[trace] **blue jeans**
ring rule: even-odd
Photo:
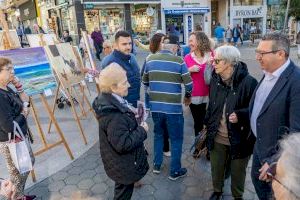
[[[154,124],[154,165],[161,166],[163,159],[163,140],[165,131],[164,128],[166,128],[169,135],[171,146],[171,161],[170,174],[173,174],[181,169],[181,157],[182,153],[183,135],[184,123],[184,119],[182,114],[167,114],[163,113],[153,112],[152,116]]]

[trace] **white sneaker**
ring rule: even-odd
[[[167,152],[163,152],[163,155],[167,157],[171,157],[171,152],[169,151]]]

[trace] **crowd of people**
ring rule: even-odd
[[[300,126],[300,70],[289,57],[290,53],[290,43],[287,37],[280,33],[270,33],[263,36],[255,51],[256,59],[264,72],[264,76],[259,82],[249,74],[247,64],[241,61],[240,51],[233,45],[225,45],[214,48],[214,44],[204,32],[198,31],[192,32],[189,37],[189,52],[183,58],[179,52],[179,37],[175,34],[156,33],[150,40],[150,46],[143,47],[151,52],[145,61],[141,71],[133,51],[133,39],[128,32],[121,30],[115,34],[113,43],[103,40],[97,28],[90,36],[95,48],[95,55],[99,60],[102,50],[106,55],[102,60],[99,75],[99,87],[101,91],[92,104],[99,122],[99,136],[101,157],[106,173],[115,183],[114,200],[131,199],[135,184],[143,178],[150,168],[144,143],[148,136],[149,128],[146,121],[139,122],[135,119],[139,114],[136,109],[140,98],[141,87],[144,87],[145,102],[154,123],[154,137],[152,172],[159,177],[165,152],[171,159],[168,179],[175,181],[187,175],[188,171],[181,162],[184,134],[184,125],[183,106],[189,106],[193,117],[195,138],[202,130],[206,131],[206,145],[210,159],[213,190],[209,200],[221,200],[223,195],[224,180],[231,176],[231,193],[235,200],[243,199],[246,171],[251,156],[253,153],[251,177],[257,195],[260,200],[295,200],[300,199],[300,170],[299,166]],[[20,174],[11,160],[7,145],[8,134],[12,132],[13,121],[17,121],[30,138],[26,120],[28,113],[23,102],[28,102],[28,98],[22,89],[22,85],[15,78],[11,61],[5,58],[0,58],[0,151],[7,163],[11,182],[2,182],[0,194],[11,198],[12,194],[18,199],[34,199],[35,196],[24,195],[24,187],[28,174]],[[229,26],[226,33],[227,42],[232,38],[235,45],[240,37],[240,29],[237,25],[232,31]],[[223,43],[222,38],[216,34],[218,41]],[[63,36],[68,43],[68,32]],[[219,26],[219,32],[223,34],[224,30]],[[195,149],[194,156],[199,153]],[[209,74],[208,68],[213,69]],[[12,83],[13,90],[8,83]]]

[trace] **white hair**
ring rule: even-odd
[[[218,55],[218,58],[223,59],[227,62],[228,62],[234,65],[236,63],[240,61],[240,59],[241,55],[239,50],[235,47],[234,46],[224,45],[225,46],[221,46],[217,48],[216,47],[215,53],[216,51],[216,55]]]
[[[284,177],[280,180],[282,183],[284,185],[290,190],[298,197],[300,197],[300,133],[295,133],[290,135],[283,140],[281,142],[281,150],[280,163],[284,172]],[[294,195],[290,193],[290,197],[287,197],[287,199],[295,199]]]

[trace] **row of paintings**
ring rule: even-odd
[[[84,74],[82,71],[83,67],[81,57],[79,54],[78,48],[72,46],[68,43],[60,43],[62,44],[50,45],[44,47],[37,47],[25,48],[9,50],[4,50],[0,51],[0,57],[6,57],[12,60],[14,66],[15,74],[23,83],[23,87],[26,93],[30,96],[37,94],[43,93],[45,90],[54,88],[57,86],[55,77],[54,72],[64,88],[68,88],[75,84],[80,83],[84,78]]]

